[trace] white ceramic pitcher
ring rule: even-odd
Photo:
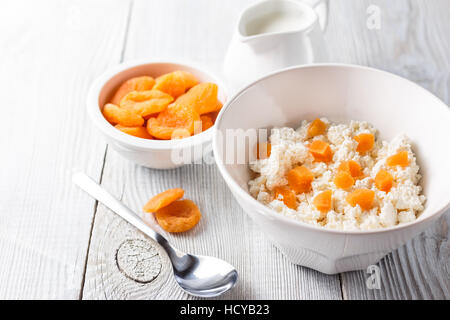
[[[323,33],[327,23],[328,0],[264,0],[247,7],[241,14],[237,26],[226,55],[224,63],[224,74],[227,79],[229,87],[234,91],[264,75],[277,70],[295,65],[322,62],[326,62],[328,56],[324,42]]]

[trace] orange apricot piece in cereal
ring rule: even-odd
[[[390,157],[386,160],[386,164],[391,167],[397,166],[406,167],[409,165],[408,151],[402,151]]]
[[[213,121],[210,116],[206,115],[205,115],[200,116],[200,117],[202,124],[202,131],[205,131],[210,128],[214,125]]]
[[[194,132],[195,121],[201,122],[199,114],[189,106],[180,105],[175,103],[170,105],[164,110],[155,118],[150,118],[147,122],[147,129],[150,134],[155,137],[159,139],[167,140],[171,139],[175,129],[185,129],[191,136]]]
[[[358,152],[362,154],[366,153],[372,149],[374,145],[375,139],[373,134],[361,134],[359,135],[354,137],[354,139],[358,142],[357,151]]]
[[[257,146],[257,160],[269,158],[271,154],[271,143],[267,142],[263,143],[258,143]]]
[[[354,178],[360,177],[363,175],[361,167],[358,162],[357,162],[353,160],[349,160],[351,161],[346,161],[342,162],[338,168],[338,171],[342,171],[350,173],[350,175]]]
[[[334,184],[335,184],[337,188],[343,189],[347,189],[353,186],[355,181],[351,174],[345,171],[338,171],[335,176],[334,180]]]
[[[189,91],[178,98],[175,103],[192,107],[201,115],[207,113],[218,111],[222,106],[222,104],[218,102],[217,98],[218,88],[216,84],[212,83],[200,83],[189,90]]]
[[[314,176],[310,170],[304,166],[299,166],[287,172],[287,178],[290,188],[296,192],[297,194],[309,192],[311,189],[311,184],[314,179]]]
[[[333,159],[333,154],[329,144],[323,141],[319,140],[315,140],[310,144],[309,149],[310,152],[313,156],[316,162],[329,162]]]
[[[180,188],[176,188],[172,189],[169,189],[156,195],[149,200],[142,209],[146,212],[155,212],[160,209],[183,197],[184,194],[184,190]]]
[[[171,96],[158,90],[150,90],[146,91],[133,91],[124,96],[120,103],[120,108],[131,109],[143,117],[147,117],[153,114],[158,113],[162,111],[175,99]]]
[[[313,203],[313,204],[316,208],[318,210],[322,213],[326,213],[331,210],[332,206],[332,190],[328,190],[321,193],[314,198]]]
[[[184,232],[189,230],[193,228],[200,221],[201,217],[201,213],[198,207],[193,201],[189,200],[177,200],[166,206],[162,208],[155,212],[155,217],[158,223],[165,231],[175,233]]]
[[[281,187],[276,187],[274,190],[274,195],[275,199],[279,200],[281,199],[286,206],[294,210],[298,209],[297,208],[296,194],[288,187],[286,186],[279,186]]]
[[[125,133],[139,138],[148,139],[152,139],[152,137],[148,132],[146,128],[141,126],[139,127],[127,127],[119,124],[115,126],[115,128]]]
[[[370,210],[373,206],[373,204],[375,196],[375,192],[371,190],[367,189],[358,189],[349,194],[346,198],[346,200],[353,208],[357,205],[359,205],[360,206],[362,210]]]
[[[113,104],[106,104],[102,111],[104,116],[107,121],[114,125],[119,124],[123,126],[136,127],[143,126],[145,120],[139,115],[131,110],[123,109]]]
[[[156,79],[156,83],[153,89],[159,90],[168,94],[175,98],[176,98],[185,93],[189,89],[193,87],[198,84],[198,81],[194,75],[186,71],[176,71],[174,72],[168,73],[161,76]]]
[[[380,170],[377,174],[375,178],[375,185],[380,191],[389,192],[391,189],[393,185],[393,177],[388,171],[384,170]]]
[[[307,133],[309,138],[310,138],[321,135],[324,133],[327,127],[327,126],[324,122],[319,119],[314,119],[316,120],[312,121],[308,128]]]
[[[145,76],[138,77],[132,78],[124,82],[118,89],[110,102],[118,106],[123,97],[130,92],[135,91],[144,91],[151,90],[155,83],[155,80],[151,77]]]

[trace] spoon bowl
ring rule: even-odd
[[[238,278],[238,274],[234,267],[222,260],[213,257],[205,256],[188,255],[184,256],[186,265],[179,269],[174,263],[174,275],[177,282],[183,290],[194,296],[203,297],[216,297],[230,290],[236,283]]]

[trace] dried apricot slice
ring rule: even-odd
[[[201,121],[198,113],[192,108],[188,106],[182,105],[175,102],[169,106],[164,110],[155,118],[150,118],[147,122],[147,129],[150,134],[155,137],[159,139],[163,139],[167,140],[171,139],[175,129],[185,129],[191,136],[194,132],[194,126],[196,121]]]
[[[145,139],[152,139],[152,137],[148,132],[145,127],[139,126],[141,127],[126,127],[119,124],[114,127],[121,131],[127,134],[137,137]]]
[[[263,143],[258,143],[257,146],[257,160],[269,158],[271,154],[271,144],[267,142]]]
[[[309,149],[310,152],[313,156],[316,162],[329,162],[333,159],[333,154],[329,144],[323,141],[319,140],[315,140],[310,144]]]
[[[384,170],[380,170],[377,174],[375,178],[375,186],[381,191],[388,192],[391,190],[393,183],[393,177],[388,171]]]
[[[155,217],[159,225],[166,231],[175,233],[187,231],[191,229],[200,221],[201,217],[201,213],[198,207],[193,201],[189,200],[177,200],[166,206],[160,209],[155,213]]]
[[[180,129],[176,128],[178,129],[174,129],[172,133],[171,139],[181,139],[190,137],[191,135],[188,130],[183,128]]]
[[[361,134],[359,135],[354,137],[354,139],[358,142],[357,151],[358,152],[362,154],[366,153],[372,149],[374,145],[375,139],[373,134]]]
[[[353,186],[355,181],[354,180],[350,173],[349,173],[345,171],[338,171],[334,179],[334,184],[335,184],[337,188],[343,189],[347,189]]]
[[[406,151],[402,151],[390,157],[386,160],[386,163],[387,165],[392,167],[397,166],[407,167],[409,164],[408,152]]]
[[[114,125],[117,124],[130,127],[136,127],[143,126],[145,120],[139,115],[131,110],[123,109],[113,104],[108,103],[104,107],[102,112],[104,116],[107,121]]]
[[[206,115],[202,115],[200,118],[202,122],[202,131],[205,131],[210,128],[214,125],[213,121],[210,116]]]
[[[144,91],[151,90],[155,83],[155,80],[151,77],[145,76],[138,77],[132,78],[124,82],[118,89],[110,102],[118,106],[123,97],[127,94],[132,91]]]
[[[158,90],[150,90],[146,91],[133,91],[124,96],[120,103],[120,108],[131,109],[143,117],[147,117],[150,115],[158,113],[162,111],[175,99],[171,96]]]
[[[215,113],[214,122],[220,110],[223,106],[223,105],[218,99],[215,111],[212,113]]]
[[[308,128],[307,133],[309,138],[313,138],[312,137],[318,136],[324,133],[327,127],[327,126],[324,122],[319,119],[314,119],[316,120],[312,121]]]
[[[373,207],[373,203],[375,195],[375,192],[371,190],[367,189],[358,189],[349,194],[346,198],[346,200],[350,205],[354,207],[358,204],[360,206],[362,210],[369,210]]]
[[[328,190],[321,193],[314,198],[313,203],[313,204],[316,208],[318,210],[322,213],[326,213],[331,210],[332,206],[332,190]]]
[[[153,89],[159,90],[168,94],[175,98],[176,98],[185,93],[189,89],[198,84],[198,81],[194,75],[186,71],[177,71],[165,74],[161,76],[156,79],[156,83]]]
[[[184,193],[184,190],[180,188],[175,188],[173,189],[169,189],[156,195],[150,199],[147,203],[142,209],[146,212],[155,212],[160,209],[183,197]]]
[[[294,210],[298,209],[297,208],[296,194],[288,187],[286,186],[279,186],[281,187],[276,187],[274,190],[274,195],[275,199],[280,199],[280,195],[284,204],[288,207]]]
[[[218,88],[216,84],[212,83],[200,83],[192,88],[186,93],[182,95],[177,99],[175,103],[183,105],[189,106],[195,109],[200,115],[220,110],[222,105],[217,99]]]
[[[290,187],[297,193],[305,193],[311,190],[311,184],[314,179],[314,176],[310,170],[304,166],[299,166],[287,172],[287,179]]]
[[[210,116],[214,124],[220,111],[220,108],[219,110],[205,114],[206,115]],[[218,103],[220,107],[221,108],[222,108],[222,104],[219,100]]]
[[[353,160],[349,160],[351,161],[346,161],[342,162],[338,168],[338,171],[342,171],[350,173],[350,174],[353,178],[357,178],[362,176],[363,175],[361,167],[358,162],[357,162]]]

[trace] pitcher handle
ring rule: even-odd
[[[319,18],[320,26],[324,32],[326,28],[328,23],[329,1],[329,0],[303,0],[301,1],[311,6],[316,12]]]

